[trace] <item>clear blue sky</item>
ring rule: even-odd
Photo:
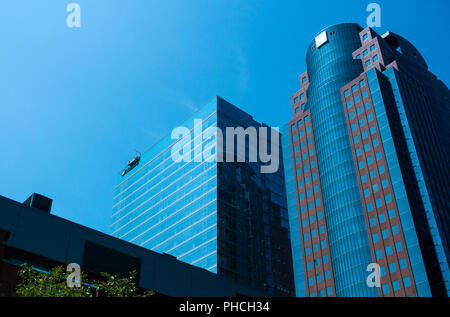
[[[290,95],[298,89],[298,75],[305,70],[305,50],[314,35],[323,27],[340,22],[356,22],[366,27],[366,5],[373,1],[352,1],[176,0],[153,1],[133,0],[8,0],[0,3],[0,194],[22,202],[34,191],[54,198],[53,213],[82,224],[108,233],[113,191],[117,172],[123,168],[136,149],[143,151],[215,95],[219,95],[251,114],[257,120],[278,127],[290,120]],[[450,1],[445,0],[411,1],[377,1],[381,6],[382,27],[374,29],[380,33],[390,30],[407,38],[419,49],[433,72],[446,83],[450,83],[448,27]],[[66,4],[77,1],[81,7],[82,26],[79,30],[66,27]]]

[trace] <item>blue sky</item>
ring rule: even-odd
[[[334,23],[356,22],[365,27],[367,1],[360,0],[350,1],[178,0],[153,1],[128,0],[8,0],[0,3],[0,194],[22,202],[34,191],[54,198],[53,213],[82,224],[108,233],[116,175],[137,150],[143,151],[213,97],[219,95],[252,115],[255,119],[273,126],[281,126],[290,119],[290,95],[298,89],[298,75],[305,70],[305,55],[308,44],[319,30]],[[374,29],[380,33],[390,30],[407,38],[420,50],[431,70],[447,85],[450,81],[448,31],[449,0],[405,1],[380,1],[382,26]],[[66,26],[66,5],[76,1],[81,7],[81,29],[71,29]]]

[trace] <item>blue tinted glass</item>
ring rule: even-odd
[[[399,233],[398,226],[397,225],[393,225],[391,229],[392,229],[392,234],[395,235]]]
[[[392,254],[392,247],[391,246],[387,246],[386,248],[385,246],[385,251],[387,256],[388,256]]]
[[[373,243],[377,243],[379,241],[379,237],[378,233],[374,233],[373,235],[372,233],[372,237]]]
[[[395,217],[395,211],[394,209],[390,209],[389,211],[388,209],[388,213],[389,219],[391,219]]]
[[[407,276],[403,278],[404,289],[405,288],[407,288],[411,286],[411,281],[409,277],[410,276]]]
[[[393,290],[394,292],[399,290],[400,289],[400,285],[398,280],[396,280],[392,282],[393,288]]]
[[[406,268],[407,264],[406,266],[406,261],[404,258],[399,260],[399,265],[400,269],[402,269]]]
[[[382,256],[382,251],[383,250],[379,249],[375,251],[376,258],[377,260],[382,258],[383,254]]]
[[[395,262],[392,262],[388,264],[390,274],[391,273],[397,272],[396,271],[396,266]]]
[[[389,289],[389,285],[387,284],[383,284],[382,287],[382,291],[383,295],[385,295],[389,294],[390,290]]]

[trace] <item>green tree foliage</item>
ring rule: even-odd
[[[136,271],[131,272],[128,277],[122,277],[105,273],[101,273],[102,279],[89,282],[86,273],[81,272],[81,283],[80,287],[69,287],[66,282],[70,272],[66,272],[65,268],[61,266],[57,266],[51,269],[49,273],[39,271],[24,263],[19,272],[19,282],[16,287],[15,292],[17,296],[24,297],[96,297],[100,296],[115,297],[146,297],[154,295],[154,292],[150,291],[141,292],[136,286],[135,280],[136,278]]]

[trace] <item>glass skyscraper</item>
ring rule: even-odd
[[[300,75],[300,90],[291,97],[293,119],[283,128],[282,137],[296,296],[448,296],[450,291],[449,252],[449,213],[448,126],[450,93],[447,87],[432,74],[417,49],[402,37],[389,32],[381,36],[370,28],[362,29],[358,24],[344,23],[328,27],[317,34],[309,46],[306,55],[307,71]],[[366,280],[372,271],[370,263],[379,264],[381,280],[379,287],[372,287]]]
[[[264,127],[249,115],[217,96],[180,125],[187,132],[174,140],[170,133],[140,156],[129,162],[128,167],[117,175],[111,228],[115,236],[155,251],[173,256],[180,260],[256,288],[261,289],[272,295],[293,295],[293,277],[283,168],[282,161],[276,173],[260,173],[261,162],[221,162],[217,160],[218,153],[224,151],[218,138],[210,133],[218,128],[225,132],[227,127]],[[176,162],[173,157],[175,147],[183,149],[183,160]],[[247,144],[247,159],[251,144]]]

